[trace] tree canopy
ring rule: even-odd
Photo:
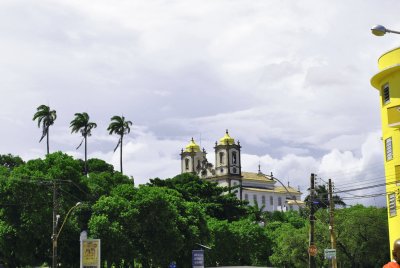
[[[134,186],[132,179],[115,171],[111,165],[99,159],[88,159],[91,169],[89,176],[85,175],[82,161],[60,152],[47,155],[44,159],[35,159],[24,162],[18,156],[0,155],[0,261],[7,267],[41,266],[51,261],[52,212],[55,208],[62,221],[71,207],[80,201],[81,205],[72,211],[58,239],[59,263],[64,267],[77,267],[79,262],[79,233],[86,229],[90,238],[99,238],[102,242],[102,262],[109,267],[166,267],[173,261],[180,267],[190,267],[192,249],[199,249],[199,244],[206,245],[212,249],[205,251],[206,266],[243,265],[286,267],[307,267],[308,256],[307,252],[309,224],[307,213],[291,211],[287,212],[263,212],[259,207],[250,207],[236,198],[229,190],[189,173],[181,174],[169,179],[152,178],[147,185]],[[344,267],[378,267],[389,260],[388,252],[387,221],[385,208],[357,206],[337,209],[335,214],[338,262]],[[318,266],[325,266],[329,263],[323,257],[323,248],[330,248],[329,233],[329,215],[327,209],[319,209],[317,215],[315,240],[319,251],[317,258]],[[58,206],[54,207],[52,193],[56,184]],[[376,250],[376,245],[380,245],[380,250]]]

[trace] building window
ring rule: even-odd
[[[257,195],[254,194],[253,197],[253,201],[255,205],[257,202]]]
[[[386,158],[386,161],[392,160],[393,159],[392,142],[392,138],[390,137],[391,138],[387,138],[385,141]]]
[[[223,160],[224,156],[224,154],[225,153],[221,152],[219,154],[219,162],[220,164],[224,164],[224,158]]]
[[[396,206],[396,197],[395,193],[392,193],[388,195],[389,203],[388,201],[389,205],[389,213],[391,217],[392,217],[397,215]]]
[[[262,197],[262,205],[265,205],[266,204],[266,200],[264,194]]]
[[[232,164],[234,164],[234,166],[237,162],[237,153],[236,152],[232,152]]]
[[[273,196],[270,196],[270,204],[272,207],[274,203],[273,200]]]
[[[382,93],[382,98],[383,104],[386,104],[390,102],[390,99],[389,86],[390,85],[386,84],[383,86]]]
[[[201,169],[201,164],[200,160],[198,160],[196,169],[199,170]]]
[[[278,206],[282,206],[282,198],[280,197],[278,197]]]
[[[245,194],[245,200],[248,201],[248,194]]]
[[[188,170],[189,170],[189,159],[186,158],[185,161],[185,169]]]

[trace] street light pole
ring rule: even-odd
[[[388,29],[385,27],[381,25],[376,25],[372,27],[371,30],[372,33],[377,36],[382,36],[386,34],[387,33],[391,33],[400,34],[400,32],[398,31],[396,31]]]
[[[56,268],[57,266],[57,241],[60,234],[66,221],[67,221],[68,217],[72,210],[81,204],[80,202],[77,202],[74,206],[70,208],[66,215],[62,224],[58,232],[56,232],[58,220],[57,216],[55,217],[56,219],[53,223],[53,233],[52,237],[53,253],[52,268]],[[54,221],[54,212],[53,214],[53,219]]]

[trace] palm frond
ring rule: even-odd
[[[48,130],[48,127],[43,127],[42,135],[39,141],[39,144],[47,134]]]
[[[122,146],[121,142],[121,138],[120,138],[116,147],[115,146],[114,153],[120,145],[121,146]]]
[[[76,148],[76,150],[79,149],[83,142],[85,138],[83,138],[80,143]]]

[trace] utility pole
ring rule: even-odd
[[[336,239],[334,231],[334,206],[332,190],[332,183],[331,179],[329,179],[328,183],[330,207],[330,224],[329,228],[330,230],[331,248],[336,250]],[[337,268],[337,262],[336,257],[333,257],[332,260],[332,268]]]
[[[309,215],[310,223],[309,248],[308,250],[309,254],[309,268],[316,268],[316,259],[317,249],[314,242],[315,217],[314,215],[315,211],[314,206],[315,185],[315,174],[311,173],[310,184],[310,217]]]

